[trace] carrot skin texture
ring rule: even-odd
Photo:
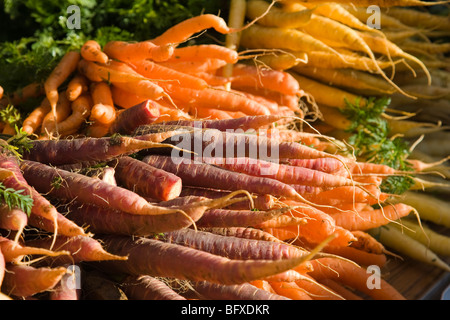
[[[198,299],[217,300],[291,300],[283,296],[272,293],[263,289],[258,288],[249,283],[245,283],[236,285],[226,285],[211,283],[207,281],[197,281],[191,283],[197,294]]]
[[[7,205],[2,205],[4,206],[0,206],[0,229],[11,230],[16,231],[23,230],[28,223],[28,217],[26,213],[19,209],[15,208],[10,209]]]
[[[217,168],[208,164],[180,158],[180,163],[178,164],[173,161],[171,157],[165,156],[146,156],[142,161],[156,167],[166,171],[171,172],[180,177],[183,181],[183,185],[198,187],[214,188],[219,184],[222,189],[231,191],[244,189],[250,192],[261,194],[270,194],[288,197],[289,198],[298,198],[298,195],[293,188],[288,185],[273,179],[258,177],[254,177],[244,174],[228,171],[224,169]]]
[[[264,259],[268,260],[287,259],[307,254],[309,253],[287,244],[268,241],[224,236],[202,231],[197,231],[189,229],[183,229],[170,232],[164,234],[161,241],[177,244],[193,248],[232,259],[257,259],[259,260]]]
[[[115,168],[115,176],[118,181],[128,189],[131,190],[144,197],[152,198],[163,201],[169,200],[177,197],[180,195],[182,188],[182,180],[177,176],[169,172],[156,168],[141,161],[130,157],[125,156],[111,162],[111,166]]]
[[[48,193],[62,200],[70,201],[76,198],[78,202],[93,204],[100,206],[114,208],[132,214],[164,214],[173,212],[171,209],[150,205],[144,198],[133,192],[124,188],[112,185],[104,181],[73,172],[66,171],[33,161],[23,161],[21,167],[27,180],[37,189],[44,193]],[[60,181],[55,188],[55,182]]]
[[[110,129],[110,133],[116,133],[128,135],[132,133],[137,128],[142,125],[150,124],[158,119],[160,115],[159,109],[153,106],[153,102],[151,100],[147,100],[143,102],[130,108],[128,108],[119,113],[114,121],[111,125]]]
[[[5,265],[6,265],[4,256],[1,251],[1,248],[0,251],[0,287],[2,286],[3,278],[4,280],[5,269]]]
[[[66,272],[66,268],[64,267],[51,268],[45,267],[37,268],[24,265],[9,265],[6,267],[6,271],[2,287],[2,291],[10,295],[20,297],[28,297],[38,293],[50,290],[56,286]]]
[[[173,244],[165,243],[158,240],[143,238],[132,239],[131,237],[117,236],[104,236],[103,240],[107,250],[117,255],[128,254],[128,261],[106,261],[101,263],[110,270],[114,270],[136,275],[145,274],[153,276],[164,276],[197,281],[206,280],[214,283],[229,284],[239,284],[285,271],[301,263],[304,258],[298,258],[283,260],[232,260],[202,251]],[[179,261],[185,261],[181,265]],[[174,255],[178,258],[173,259]]]
[[[159,279],[146,275],[137,276],[129,275],[120,283],[120,287],[124,292],[129,299],[134,300],[185,300],[187,299],[176,292],[165,283]]]

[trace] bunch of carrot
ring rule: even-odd
[[[371,231],[403,225],[401,218],[418,220],[416,205],[382,192],[380,186],[386,176],[400,174],[390,167],[357,160],[347,153],[334,152],[342,146],[337,139],[322,134],[300,131],[292,125],[304,124],[301,97],[317,100],[328,95],[313,93],[299,75],[274,66],[273,56],[250,51],[238,53],[236,45],[245,45],[247,33],[269,16],[266,6],[261,18],[244,26],[241,13],[239,19],[230,18],[229,25],[217,16],[203,15],[181,22],[154,39],[135,43],[111,41],[102,48],[94,41],[87,41],[80,50],[67,53],[43,85],[29,85],[41,89],[16,97],[42,96],[42,103],[25,118],[20,129],[32,137],[19,156],[12,140],[2,140],[1,160],[2,184],[33,203],[27,210],[6,204],[0,213],[0,292],[15,299],[89,299],[91,274],[102,270],[102,283],[109,283],[123,298],[136,299],[404,299],[403,295],[381,278],[378,287],[367,286],[372,277],[369,267],[382,267],[391,254]],[[228,36],[226,45],[181,45],[197,33],[210,28]],[[296,57],[295,62],[309,61],[311,52],[323,52],[347,61],[343,50],[321,45]],[[264,60],[265,68],[240,61],[255,58]],[[417,161],[411,175],[424,170],[425,162]],[[305,23],[313,17],[309,10],[300,13]],[[11,97],[3,97],[2,106],[12,102]],[[319,45],[303,33],[304,40]],[[241,42],[231,37],[241,34]],[[67,285],[69,280],[81,285]]]

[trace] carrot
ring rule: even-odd
[[[347,178],[340,176],[326,173],[322,171],[310,169],[298,166],[290,166],[262,160],[245,157],[227,158],[226,159],[213,157],[203,157],[198,160],[209,164],[223,168],[230,171],[242,173],[253,176],[271,178],[287,184],[298,184],[310,186],[314,186],[326,188],[330,188],[346,186],[351,186],[355,184],[355,182]]]
[[[24,120],[22,124],[22,130],[28,134],[32,134],[36,132],[37,130],[41,125],[45,116],[51,111],[51,108],[49,102],[47,98],[45,98],[38,107],[35,108]]]
[[[145,99],[155,100],[159,100],[163,98],[167,98],[170,102],[171,101],[173,106],[176,106],[173,102],[172,96],[165,86],[159,85],[153,81],[147,80],[136,80],[138,81],[124,82],[111,82],[116,86],[121,89],[128,92],[132,93],[137,96],[141,97]]]
[[[142,80],[146,78],[135,72],[127,72],[130,70],[121,70],[112,66],[113,62],[109,62],[106,64],[101,64],[94,62],[81,59],[77,66],[79,72],[91,81],[96,82],[100,82],[104,81],[110,83],[119,83],[124,82]]]
[[[127,109],[119,113],[115,119],[111,124],[110,129],[110,133],[131,134],[134,130],[140,126],[150,124],[156,120],[160,115],[160,111],[151,100],[147,100],[143,102]]]
[[[269,281],[269,283],[273,289],[274,289],[277,294],[281,295],[293,300],[312,300],[312,297],[295,283],[296,282],[273,282]]]
[[[76,263],[84,261],[93,261],[116,260],[126,260],[126,256],[118,256],[110,253],[105,250],[104,249],[99,241],[91,237],[81,236],[74,236],[70,237],[64,236],[58,236],[53,247],[57,250],[70,253],[70,257],[61,257],[57,259],[58,263],[63,264],[64,262],[71,263],[69,262]],[[26,242],[26,246],[38,248],[44,250],[50,247],[52,239],[47,237],[28,241]]]
[[[141,60],[134,63],[133,64],[134,69],[140,74],[147,78],[156,80],[165,81],[172,81],[182,86],[187,87],[194,89],[203,89],[209,86],[204,80],[192,75],[165,66],[160,63],[156,63],[152,61],[148,60]]]
[[[287,197],[293,199],[298,199],[302,197],[292,188],[288,185],[273,179],[262,177],[256,177],[236,172],[232,172],[204,163],[182,158],[178,161],[174,161],[171,157],[165,156],[146,156],[142,161],[151,165],[179,176],[182,180],[184,185],[199,187],[213,188],[218,185],[223,189],[233,191],[243,189],[252,193],[265,194],[270,194]]]
[[[54,288],[59,282],[66,272],[66,267],[60,267],[53,268],[43,267],[36,268],[31,266],[21,265],[8,265],[6,268],[7,271],[3,280],[2,291],[12,296],[21,297],[28,297],[38,293],[48,291]]]
[[[46,80],[44,84],[45,91],[47,99],[49,100],[52,111],[53,117],[55,118],[54,121],[56,121],[56,108],[59,98],[58,88],[76,69],[80,60],[80,53],[77,51],[68,51],[63,57],[52,71]]]
[[[197,33],[210,28],[214,28],[218,33],[226,34],[237,31],[229,28],[225,20],[218,16],[210,14],[202,14],[197,16],[187,19],[173,26],[167,30],[162,34],[150,40],[153,43],[157,45],[166,45],[171,44],[176,46],[187,40],[193,35]]]
[[[124,292],[127,297],[131,300],[187,300],[184,297],[175,291],[166,283],[164,281],[157,278],[146,275],[137,276],[129,275],[120,283],[120,287]]]
[[[83,228],[77,225],[76,223],[69,219],[64,215],[58,212],[56,216],[56,223],[52,220],[47,219],[37,215],[31,214],[28,219],[29,225],[48,232],[53,232],[57,230],[56,234],[70,237],[79,235],[86,236],[90,235],[86,233]]]
[[[66,135],[75,133],[90,116],[93,103],[90,95],[81,95],[75,100],[71,103],[72,114],[62,121],[58,123],[58,130],[61,135]]]
[[[110,86],[104,82],[97,83],[93,83],[91,86],[92,108],[90,114],[90,120],[106,125],[110,125],[116,118],[117,113],[115,107],[111,90]]]
[[[107,63],[109,59],[107,55],[103,52],[102,51],[100,44],[95,40],[87,40],[82,46],[80,50],[81,57],[86,60],[91,61],[102,63]]]
[[[35,247],[30,246],[26,245],[21,245],[12,240],[4,237],[0,237],[0,248],[6,263],[13,263],[17,264],[21,262],[25,255],[42,255],[51,257],[55,257],[63,255],[69,255],[69,252],[65,250],[60,250],[56,251],[50,250],[50,246],[53,239],[50,239],[49,248]]]
[[[0,286],[2,285],[4,277],[5,271],[5,260],[3,255],[1,251],[1,248],[0,251]]]
[[[288,300],[284,297],[270,292],[266,290],[258,288],[249,283],[245,283],[236,285],[226,285],[213,283],[206,281],[196,281],[190,283],[199,299],[216,300]]]
[[[106,43],[103,49],[104,53],[111,58],[114,59],[125,62],[130,63],[141,60],[148,59],[159,62],[168,60],[173,55],[174,47],[171,45],[159,45],[153,41],[142,41],[133,43],[129,42],[121,41],[110,41]]]
[[[182,188],[182,180],[178,176],[160,169],[158,169],[139,160],[124,156],[112,162],[112,166],[115,170],[115,175],[120,184],[140,195],[144,197],[152,198],[163,201],[174,199],[180,195]]]
[[[234,193],[218,199],[208,199],[195,196],[191,203],[160,207],[165,209],[174,211],[175,213],[160,215],[134,215],[123,211],[115,210],[110,207],[101,207],[88,204],[75,203],[67,205],[68,209],[68,217],[80,225],[88,225],[90,230],[96,233],[127,235],[148,236],[157,233],[171,231],[189,227],[199,220],[206,210],[211,208],[225,206],[242,200],[241,198],[233,199]]]
[[[392,202],[395,203],[399,202],[410,206],[415,208],[419,214],[421,220],[425,220],[444,226],[449,227],[450,225],[449,205],[447,201],[422,192],[412,191],[406,191],[401,195],[397,198],[393,199]]]
[[[366,104],[366,99],[362,98],[362,99],[357,95],[344,90],[320,83],[320,82],[301,75],[295,72],[292,72],[292,75],[296,78],[300,85],[302,89],[312,95],[317,103],[323,104],[330,107],[342,108],[343,110],[346,106],[345,99],[347,99],[350,103],[357,104],[359,103],[362,106]]]
[[[310,262],[314,264],[314,270],[310,274],[314,279],[320,282],[324,279],[330,279],[346,285],[368,295],[375,300],[405,300],[404,296],[382,278],[379,279],[380,287],[376,287],[372,288],[367,285],[368,281],[373,273],[368,273],[365,268],[357,266],[351,262],[335,258],[320,258]]]
[[[0,229],[17,231],[20,235],[24,229],[28,224],[28,215],[23,211],[17,208],[10,208],[6,205],[2,205],[0,208]]]
[[[65,92],[67,97],[69,101],[73,101],[77,98],[82,94],[87,92],[89,89],[88,79],[83,75],[78,73],[74,75],[74,76],[69,82],[67,86],[67,88]]]
[[[384,266],[387,262],[387,258],[385,254],[370,253],[350,246],[344,247],[338,247],[328,246],[330,247],[324,248],[324,252],[330,253],[342,257],[346,258],[362,266],[370,266],[375,265],[380,267],[380,268]]]
[[[362,298],[348,288],[338,282],[335,281],[331,279],[323,279],[319,282],[321,283],[329,288],[338,294],[346,300],[363,300],[363,298]]]
[[[52,111],[48,112],[42,121],[40,132],[43,136],[47,137],[57,133],[57,127],[54,122],[59,123],[63,121],[69,117],[71,113],[71,103],[65,95],[60,95],[58,101],[56,105],[55,113]]]
[[[255,87],[259,87],[289,95],[295,95],[299,94],[300,86],[297,80],[290,74],[288,72],[273,70],[239,63],[234,65],[233,76],[231,80],[232,84],[240,86]]]
[[[272,48],[287,50],[307,52],[316,51],[323,51],[335,54],[339,56],[339,53],[332,48],[321,41],[299,30],[274,27],[268,27],[256,24],[255,24],[242,31],[241,44],[244,47],[251,49],[274,49]]]
[[[256,227],[260,224],[282,214],[286,209],[282,208],[283,209],[277,209],[266,211],[261,211],[259,210],[255,211],[238,209],[240,210],[226,209],[212,209],[205,211],[205,212],[201,219],[197,222],[197,226],[202,228],[209,227],[209,228],[214,227],[238,227],[251,226]]]
[[[216,234],[227,236],[242,237],[240,238],[255,239],[260,240],[277,242],[281,242],[281,240],[271,234],[267,232],[262,231],[262,230],[250,227],[228,227],[224,228],[218,227],[219,228],[214,227],[210,228],[201,228],[201,230],[209,232]]]
[[[368,232],[373,236],[378,238],[380,242],[384,244],[385,246],[394,250],[400,254],[436,267],[446,271],[450,271],[450,265],[442,259],[426,245],[404,233],[401,229],[396,228],[391,225],[384,225],[384,226],[372,229]]]
[[[431,28],[435,30],[448,30],[450,26],[448,19],[444,16],[439,15],[430,13],[423,11],[415,10],[411,8],[406,8],[394,7],[385,12],[388,16],[396,19],[404,24],[412,27]]]
[[[280,163],[285,163],[292,166],[298,166],[315,170],[319,170],[327,173],[334,174],[338,174],[344,169],[342,163],[336,159],[332,158],[315,158],[313,159],[280,159]]]
[[[95,122],[91,124],[86,128],[86,136],[90,138],[100,138],[105,137],[109,135],[109,125],[102,124],[98,122]]]
[[[401,220],[401,225],[390,224],[390,226],[394,227],[402,231],[406,235],[418,241],[437,254],[443,256],[450,256],[450,245],[448,247],[449,237],[436,231],[432,229],[428,226],[420,225],[416,222],[405,219]]]
[[[115,104],[120,107],[124,108],[128,108],[138,104],[148,99],[141,97],[133,93],[120,88],[115,85],[111,85],[111,90],[112,98]]]
[[[237,63],[239,59],[238,52],[234,49],[225,47],[225,46],[213,44],[198,44],[196,45],[192,45],[181,47],[175,48],[173,56],[167,61],[191,61],[202,60],[211,58],[223,60],[227,62],[232,64]]]
[[[75,273],[69,268],[66,274],[64,274],[60,281],[49,293],[48,299],[53,301],[54,300],[61,300],[65,301],[74,300],[80,300],[81,294],[81,289],[77,288],[76,284],[80,281],[80,275]]]
[[[305,256],[309,254],[309,252],[287,244],[261,240],[241,238],[219,235],[203,231],[197,231],[188,228],[169,232],[157,237],[157,239],[164,242],[177,244],[200,250],[232,259],[249,260],[247,259],[260,260],[269,260],[288,259],[296,257],[300,255]]]
[[[330,214],[335,221],[337,225],[352,231],[355,230],[367,230],[385,225],[390,222],[397,220],[408,215],[415,210],[413,207],[402,203],[398,203],[394,205],[386,205],[379,209],[367,210],[356,212],[342,212],[335,214]]]
[[[0,167],[4,169],[9,170],[13,175],[4,179],[1,182],[7,187],[16,190],[23,190],[21,194],[30,196],[32,200],[31,213],[30,219],[34,215],[42,217],[51,220],[54,224],[56,232],[57,224],[57,219],[58,211],[49,201],[32,187],[24,177],[20,167],[19,160],[13,156],[10,156],[4,153],[4,149],[0,154]]]
[[[259,116],[247,116],[236,118],[224,120],[220,119],[216,120],[205,120],[201,121],[195,120],[190,120],[170,121],[166,122],[167,125],[171,125],[190,126],[202,128],[215,129],[222,131],[231,130],[241,130],[245,131],[252,130],[256,130],[274,124],[278,121],[283,119],[283,117],[279,115],[263,115]]]
[[[275,260],[233,260],[198,250],[174,244],[166,243],[157,240],[145,238],[132,239],[126,236],[104,236],[103,240],[107,249],[118,255],[124,253],[128,254],[128,260],[117,262],[108,260],[107,265],[110,269],[136,275],[143,274],[154,276],[163,276],[198,281],[205,280],[213,283],[228,284],[240,284],[283,272],[304,261],[306,257],[296,257],[291,259]],[[178,259],[171,259],[175,255]],[[180,258],[184,263],[180,264]]]
[[[186,105],[198,107],[211,108],[228,111],[241,111],[250,116],[257,115],[269,115],[270,112],[267,107],[249,98],[242,94],[236,93],[214,88],[208,88],[201,90],[197,90],[170,85],[162,84],[165,88],[168,94],[174,99]]]
[[[431,2],[415,0],[377,0],[373,1],[367,0],[359,0],[355,1],[351,0],[337,0],[336,3],[351,4],[361,7],[367,7],[371,5],[376,5],[380,7],[387,8],[399,6],[428,6],[448,3],[448,1],[431,1]],[[327,0],[309,0],[310,3],[319,3],[328,2]],[[292,1],[290,0],[286,0],[287,2]]]
[[[85,203],[89,203],[104,207],[110,207],[131,214],[138,214],[142,215],[149,214],[165,214],[179,212],[179,210],[150,205],[144,198],[129,190],[121,187],[115,186],[98,179],[93,178],[77,173],[59,169],[41,163],[30,161],[24,161],[21,166],[25,177],[30,184],[42,193],[49,193],[60,199],[64,199],[70,201],[76,197],[78,202]]]
[[[0,100],[0,105],[5,106],[5,107],[9,104],[16,106],[20,105],[32,98],[36,98],[45,95],[45,89],[43,84],[39,82],[33,82],[21,88],[16,90],[11,95],[7,95],[3,94],[3,96]]]
[[[302,11],[288,12],[284,11],[283,9],[275,6],[269,7],[269,2],[257,0],[259,1],[252,0],[247,2],[247,6],[246,15],[250,20],[257,19],[258,24],[271,27],[288,28],[296,28],[300,27],[309,21],[311,15],[314,10],[308,9],[300,10]],[[266,14],[266,12],[269,8],[269,10]]]
[[[169,147],[172,145],[162,144],[149,140],[137,139],[120,135],[111,137],[95,138],[82,138],[51,140],[32,140],[32,148],[23,154],[23,159],[49,164],[58,165],[85,161],[96,162],[109,161],[119,156],[132,154],[140,150],[156,147]]]

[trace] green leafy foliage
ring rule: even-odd
[[[30,195],[25,195],[22,193],[26,190],[17,190],[10,188],[5,187],[0,181],[0,204],[5,204],[11,209],[17,208],[21,210],[29,215],[31,213],[31,209],[33,205],[33,200]]]
[[[382,116],[386,109],[390,103],[390,99],[385,97],[377,98],[370,97],[367,104],[361,107],[359,100],[353,104],[346,100],[346,108],[340,111],[351,121],[351,126],[347,131],[351,133],[348,143],[354,147],[355,156],[360,159],[368,162],[384,164],[398,170],[410,170],[411,168],[407,160],[410,153],[406,142],[399,137],[390,137],[388,123]],[[407,190],[414,183],[410,176],[391,176],[384,180],[381,187],[384,192],[395,194],[400,194]]]

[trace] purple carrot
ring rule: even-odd
[[[303,200],[301,196],[290,186],[279,181],[273,179],[261,177],[256,177],[241,173],[233,172],[204,163],[184,158],[175,159],[171,157],[167,156],[150,155],[145,157],[142,161],[156,167],[174,174],[178,176],[182,179],[183,185],[208,188],[215,188],[219,187],[224,190],[246,190],[251,193],[264,194],[271,194],[275,196],[281,196],[293,199]]]
[[[133,191],[141,196],[156,199],[162,201],[173,199],[180,195],[182,188],[182,179],[172,173],[171,173],[152,166],[139,160],[126,156],[124,156],[112,161],[110,164],[115,170],[116,178],[121,185],[128,189]]]
[[[286,165],[268,161],[246,157],[227,158],[209,157],[195,158],[199,162],[200,161],[213,165],[232,171],[247,174],[252,176],[265,177],[270,178],[289,184],[301,184],[305,185],[329,188],[343,186],[348,186],[357,185],[358,183],[345,177],[299,166]]]
[[[279,216],[289,209],[285,206],[284,208],[274,209],[267,211],[241,210],[219,209],[210,209],[205,212],[202,217],[197,223],[197,226],[201,228],[208,227],[236,227],[255,226]]]
[[[118,114],[115,120],[111,125],[109,131],[111,134],[118,133],[127,135],[132,134],[134,130],[140,126],[145,125],[151,124],[159,118],[160,114],[159,109],[155,106],[153,101],[149,100],[146,100],[132,107],[128,108],[124,110]]]
[[[23,161],[21,167],[28,182],[40,192],[48,194],[60,199],[70,201],[76,198],[80,202],[106,207],[110,207],[131,214],[145,215],[166,214],[175,212],[180,210],[160,207],[152,205],[142,197],[130,190],[117,186],[112,185],[99,179],[97,179],[80,174],[59,169],[42,163],[31,161]]]
[[[164,282],[156,278],[146,275],[141,275],[137,276],[129,275],[124,280],[120,282],[120,288],[122,289],[129,300],[187,300],[175,291]]]
[[[119,255],[128,254],[128,261],[110,261],[98,262],[104,269],[113,272],[121,272],[136,275],[143,275],[158,276],[197,281],[203,280],[215,283],[228,284],[239,284],[263,278],[289,270],[305,261],[305,257],[300,256],[295,258],[275,260],[234,260],[195,249],[148,238],[124,236],[105,235],[102,239],[106,249],[110,252]]]
[[[275,197],[269,194],[262,195],[252,195],[252,201],[249,199],[242,202],[233,204],[227,207],[228,209],[235,210],[249,210],[254,209],[266,211],[271,209],[274,207],[276,199]],[[191,195],[207,197],[212,199],[222,197],[232,191],[221,190],[206,188],[200,188],[184,186],[179,196],[184,196]]]
[[[196,281],[190,283],[196,294],[195,297],[200,300],[204,299],[209,300],[290,300],[289,298],[258,288],[248,283],[239,284],[237,285],[227,285],[212,283],[205,281]]]
[[[157,233],[171,231],[189,227],[199,220],[206,210],[211,208],[225,206],[238,201],[242,201],[242,197],[233,198],[234,194],[217,199],[197,198],[195,202],[173,207],[167,207],[179,209],[175,213],[160,215],[132,215],[125,212],[109,208],[86,204],[81,204],[74,202],[69,203],[66,207],[68,211],[67,217],[78,224],[88,226],[88,229],[94,233],[126,235],[147,236]]]
[[[314,159],[280,159],[280,164],[285,164],[293,166],[297,166],[321,171],[332,174],[345,173],[345,169],[341,161],[333,158],[318,158]]]
[[[76,263],[84,261],[120,260],[126,260],[126,256],[117,256],[105,251],[101,244],[98,240],[91,237],[83,236],[74,236],[70,237],[64,236],[57,236],[54,245],[54,250],[60,250],[70,252],[70,257],[58,257],[58,263]],[[49,250],[53,240],[47,237],[48,238],[41,238],[27,241],[26,246],[48,249]]]
[[[202,231],[205,231],[220,235],[235,237],[242,238],[260,240],[278,242],[283,242],[268,232],[262,230],[250,227],[229,227],[225,228],[221,227],[213,227],[211,228],[201,228]]]
[[[110,137],[94,138],[80,138],[70,139],[48,140],[31,140],[32,148],[28,151],[24,152],[23,159],[54,165],[72,164],[78,162],[99,162],[108,161],[120,156],[132,154],[144,149],[155,148],[169,147],[171,146],[148,140],[135,139],[131,137],[114,135]]]
[[[246,131],[251,129],[256,130],[265,127],[283,119],[286,116],[278,115],[258,115],[254,116],[248,116],[230,119],[226,119],[202,120],[203,121],[195,120],[184,120],[170,121],[163,123],[167,125],[171,125],[190,126],[200,128],[216,129],[221,131],[232,130],[241,130]]]
[[[157,238],[162,241],[181,245],[200,250],[232,259],[249,260],[247,259],[262,260],[273,260],[294,258],[300,256],[307,256],[309,252],[285,243],[243,238],[233,237],[215,234],[204,231],[198,231],[188,228],[181,230],[177,230],[165,233]]]

